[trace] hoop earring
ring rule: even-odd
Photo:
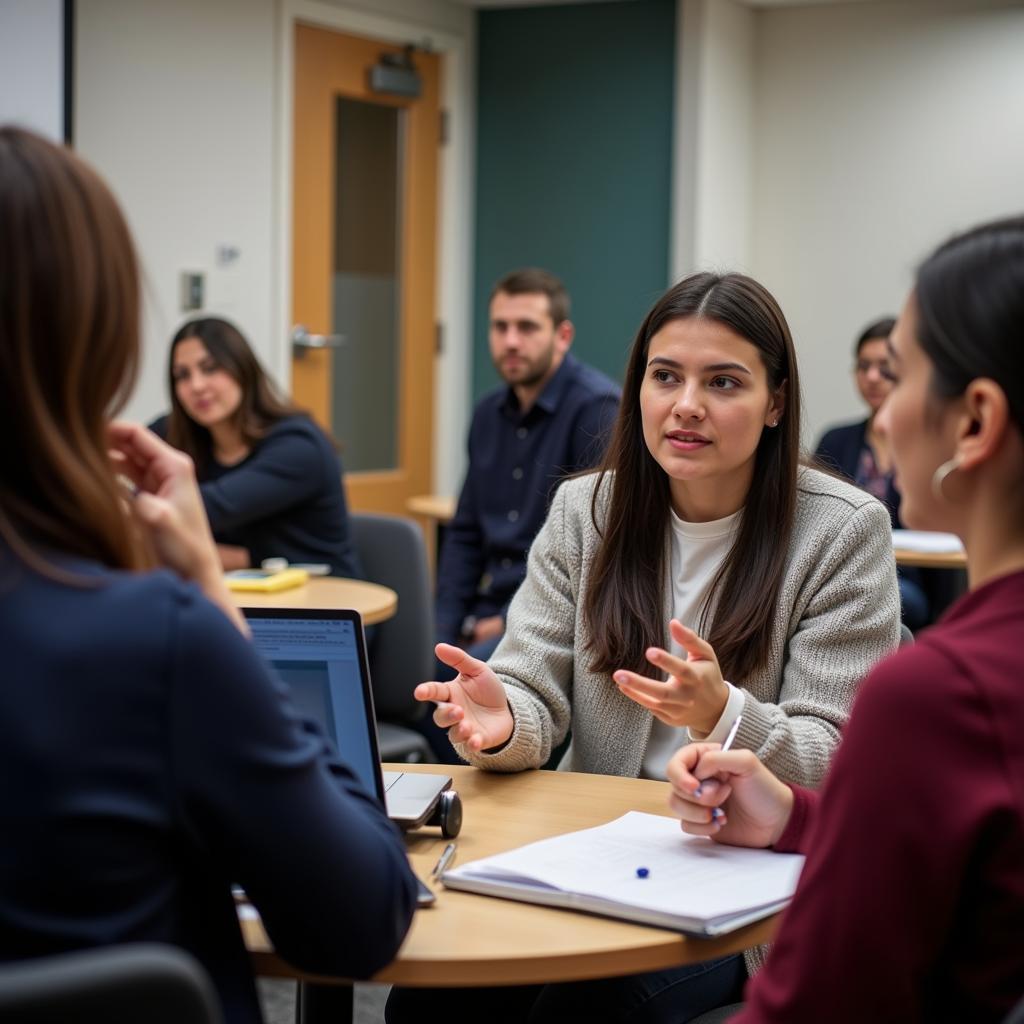
[[[952,473],[960,468],[960,457],[957,455],[944,462],[936,468],[931,481],[931,489],[934,496],[939,502],[948,502],[949,499],[944,495],[943,486],[946,480]]]

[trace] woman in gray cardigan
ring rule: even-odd
[[[698,274],[668,291],[645,319],[631,351],[616,430],[601,472],[570,480],[560,488],[529,556],[527,576],[510,607],[506,635],[487,665],[445,645],[437,653],[460,674],[450,682],[420,684],[416,698],[439,702],[434,715],[464,758],[484,769],[514,771],[541,766],[570,730],[573,739],[560,765],[567,770],[662,778],[669,753],[688,739],[720,740],[741,714],[735,747],[749,749],[785,780],[814,786],[825,773],[860,679],[899,639],[899,603],[888,516],[880,502],[845,482],[799,464],[799,386],[793,344],[782,312],[766,289],[743,275]]]
[[[668,291],[647,316],[631,349],[617,425],[602,469],[562,485],[530,553],[526,579],[509,607],[506,635],[487,665],[446,644],[437,655],[459,673],[454,680],[418,685],[416,698],[438,702],[433,720],[448,731],[459,755],[481,768],[514,771],[541,766],[571,730],[572,741],[559,767],[577,771],[662,778],[669,756],[690,739],[720,741],[740,717],[735,747],[750,749],[783,780],[815,786],[825,774],[860,680],[879,658],[899,643],[900,609],[888,514],[876,499],[844,482],[799,464],[799,383],[791,334],[776,301],[761,285],[745,276],[702,274],[689,277]],[[691,969],[585,986],[551,986],[530,998],[531,1020],[579,1014],[593,994],[595,1019],[616,1019],[615,1004],[633,1014],[640,1002],[651,1012],[631,1019],[658,1019],[655,1004],[668,999],[684,1021],[738,992],[745,975],[741,958],[731,956],[717,972],[701,969],[698,993]]]

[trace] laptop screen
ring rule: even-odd
[[[290,688],[300,714],[317,722],[332,740],[343,760],[350,766],[369,792],[383,799],[383,795],[372,702],[361,622],[357,612],[344,610],[245,609],[255,648],[273,667]]]

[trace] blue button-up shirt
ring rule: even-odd
[[[619,388],[610,378],[568,355],[529,410],[523,415],[512,387],[501,387],[483,397],[475,409],[468,440],[469,466],[454,518],[445,535],[439,564],[436,614],[439,640],[457,642],[465,617],[502,614],[525,574],[527,551],[544,520],[557,483],[567,475],[596,465],[603,455],[618,408]]]

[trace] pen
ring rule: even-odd
[[[734,721],[722,745],[721,750],[725,751],[729,750],[736,736],[742,720],[742,715],[738,715]]]
[[[742,720],[742,715],[738,715],[734,721],[721,747],[722,752],[729,750],[736,736]],[[722,813],[719,808],[714,808],[712,812],[713,820],[721,817]],[[694,794],[699,797],[701,793],[701,787],[700,784]]]
[[[456,844],[452,842],[446,845],[440,857],[431,874],[431,878],[438,878],[448,866],[455,855],[456,849]]]

